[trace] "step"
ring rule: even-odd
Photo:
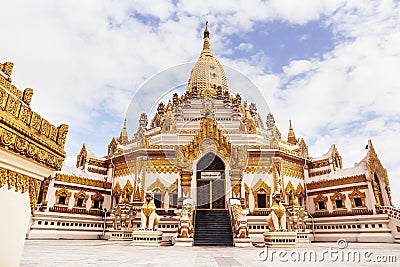
[[[216,211],[202,210],[196,211],[195,220],[194,245],[197,246],[233,246],[233,235],[230,223],[229,213],[225,210]]]

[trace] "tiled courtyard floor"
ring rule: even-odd
[[[75,240],[26,240],[25,246],[20,266],[164,266],[177,266],[181,267],[200,266],[307,266],[400,266],[400,244],[356,243],[349,243],[347,248],[339,250],[336,243],[314,243],[306,245],[300,245],[296,248],[288,249],[268,249],[269,258],[262,262],[258,255],[263,248],[251,247],[245,248],[223,247],[132,247],[129,242],[117,242],[97,240],[90,241],[86,240],[81,241]],[[346,255],[355,253],[361,255],[360,261],[354,261],[354,256],[348,261]],[[396,260],[396,262],[388,263],[381,263],[376,260]],[[316,263],[313,254],[309,260],[310,250],[314,251],[317,258]],[[324,261],[318,262],[324,256]],[[260,255],[265,257],[265,253]],[[342,261],[344,251],[345,255]]]

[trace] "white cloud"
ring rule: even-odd
[[[251,43],[240,43],[236,48],[236,50],[243,51],[247,52],[252,50],[253,48],[253,44]]]
[[[400,83],[397,72],[400,68],[400,29],[399,4],[394,1],[327,1],[311,0],[305,1],[273,0],[269,1],[253,0],[237,2],[231,1],[180,1],[174,6],[173,1],[157,1],[156,5],[143,1],[41,1],[29,2],[19,0],[2,2],[2,21],[7,23],[0,36],[1,61],[15,61],[13,79],[19,88],[31,87],[35,89],[32,105],[34,109],[55,124],[68,123],[72,129],[68,137],[67,150],[71,161],[84,141],[100,155],[99,147],[106,147],[113,134],[117,135],[130,99],[138,87],[150,76],[172,65],[194,60],[198,57],[202,46],[201,33],[205,20],[209,20],[212,39],[212,47],[215,55],[229,55],[235,49],[228,38],[233,35],[240,35],[250,31],[258,30],[258,25],[274,20],[284,21],[293,24],[303,24],[324,17],[323,23],[334,32],[335,48],[320,58],[305,58],[294,61],[285,66],[282,73],[272,73],[268,67],[270,55],[257,51],[250,42],[237,45],[236,49],[244,49],[253,55],[248,58],[235,60],[220,57],[221,62],[240,70],[247,75],[259,86],[274,112],[278,125],[285,135],[288,127],[288,119],[292,118],[297,136],[303,137],[311,143],[310,152],[316,156],[325,153],[332,143],[336,143],[344,157],[345,164],[349,166],[364,157],[366,140],[372,138],[379,155],[389,171],[393,190],[398,177],[400,162],[396,154],[400,145],[398,138],[400,132],[398,104],[400,97]],[[157,24],[147,23],[135,18],[135,14],[156,20]],[[97,138],[86,140],[82,138],[91,135]]]

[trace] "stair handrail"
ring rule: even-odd
[[[392,206],[379,206],[378,209],[382,211],[384,213],[388,215],[389,217],[397,219],[396,218],[395,216],[400,216],[400,209],[398,209]],[[389,211],[389,210],[394,212],[394,214],[390,214],[389,212],[385,212],[385,210]]]
[[[230,204],[230,202],[228,199],[227,203],[229,218],[231,227],[232,239],[232,244],[234,244],[234,221],[232,216],[233,216],[232,212],[232,208]]]

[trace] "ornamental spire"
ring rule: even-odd
[[[208,21],[206,21],[206,26],[204,32],[203,41],[204,39],[203,45],[203,49],[201,53],[201,57],[203,55],[209,56],[213,56],[210,46],[209,39],[209,31],[207,25],[208,27]]]
[[[126,119],[125,117],[123,127],[122,129],[119,137],[118,140],[120,144],[125,145],[128,143],[128,137],[126,123]]]
[[[288,140],[287,140],[290,144],[295,145],[296,145],[297,142],[294,131],[293,129],[291,120],[289,120],[290,125],[288,135]]]

